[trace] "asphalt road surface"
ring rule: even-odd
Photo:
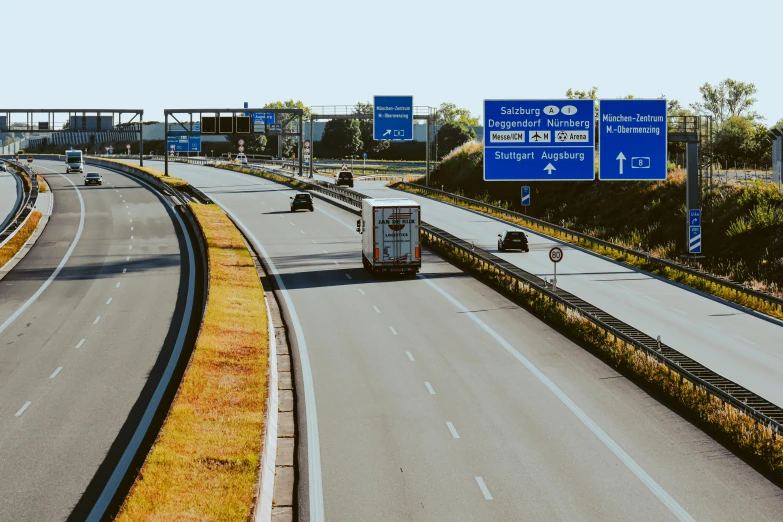
[[[25,258],[0,283],[0,521],[50,521],[67,519],[100,468],[111,472],[113,455],[121,449],[128,432],[138,426],[137,411],[144,406],[145,394],[158,362],[167,353],[171,331],[179,329],[177,314],[186,290],[182,283],[188,260],[178,227],[164,205],[152,192],[122,175],[96,168],[104,177],[104,186],[83,187],[82,174],[64,175],[61,162],[36,161],[36,169],[43,173],[55,196],[53,214],[41,236]]]
[[[783,407],[783,388],[780,384],[783,373],[783,322],[730,305],[691,290],[553,240],[548,237],[529,232],[530,253],[497,250],[497,235],[510,226],[488,217],[454,206],[387,188],[380,181],[356,183],[356,190],[372,197],[410,197],[421,204],[423,220],[500,257],[519,267],[548,280],[554,278],[553,264],[548,257],[549,250],[556,245],[564,250],[563,260],[557,266],[557,285],[655,338],[660,335],[663,342],[774,403]]]
[[[425,251],[422,273],[418,278],[372,278],[361,267],[359,235],[354,231],[355,215],[316,198],[316,212],[288,212],[291,189],[262,179],[207,167],[171,164],[171,173],[187,180],[211,196],[237,220],[272,263],[283,284],[301,360],[297,378],[299,406],[307,405],[307,449],[300,451],[300,520],[366,521],[371,520],[469,521],[482,520],[779,520],[783,515],[783,494],[776,487],[720,445],[595,358],[489,288]]]

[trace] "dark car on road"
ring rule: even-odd
[[[335,179],[335,183],[337,186],[346,185],[350,187],[354,187],[354,181],[352,173],[349,171],[341,171],[336,175]]]
[[[505,231],[501,234],[498,234],[498,251],[505,251],[511,249],[518,249],[529,253],[529,247],[527,235],[523,231],[510,229]]]
[[[100,174],[96,172],[90,172],[85,175],[84,180],[84,185],[90,185],[94,184],[98,185],[102,185],[102,178]]]
[[[314,205],[312,197],[310,193],[306,192],[298,192],[295,196],[291,197],[290,208],[291,212],[301,209],[306,209],[314,212]]]

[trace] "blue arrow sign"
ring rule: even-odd
[[[521,191],[521,201],[523,206],[530,206],[531,202],[530,193],[530,187],[528,186],[522,186]]]
[[[383,96],[375,95],[374,99],[373,126],[373,139],[381,141],[385,140],[394,141],[413,141],[413,96]]]
[[[689,253],[701,253],[701,226],[689,226]]]
[[[648,100],[630,99],[600,100],[599,127],[599,180],[665,180],[667,176],[667,101],[660,99]]]
[[[701,226],[701,213],[700,209],[691,209],[689,212],[689,226]]]
[[[485,123],[484,128],[484,177],[485,181],[516,180],[524,181],[543,180],[593,180],[595,176],[594,119],[594,100],[484,100]]]

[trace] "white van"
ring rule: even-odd
[[[66,154],[66,174],[73,172],[77,172],[84,173],[84,162],[83,155],[81,150],[67,150],[65,156]]]
[[[248,161],[246,155],[243,153],[238,153],[236,157],[237,162],[241,164],[242,165],[248,165]]]

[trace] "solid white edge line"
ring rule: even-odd
[[[53,379],[59,374],[63,367],[61,366],[60,366],[51,374],[49,378],[52,379]]]
[[[446,424],[454,439],[459,439],[460,437],[456,430],[454,426],[451,421],[446,421]]]
[[[321,522],[325,521],[319,434],[313,376],[306,342],[302,326],[288,291],[282,279],[271,258],[261,243],[243,222],[216,198],[209,196],[217,204],[235,221],[256,246],[261,253],[271,270],[285,303],[293,323],[293,329],[295,333],[302,367],[302,376],[305,399],[305,410],[307,429],[308,465],[310,517],[310,522]]]
[[[83,198],[77,185],[66,176],[45,167],[41,167],[58,174],[68,181],[75,189],[80,203],[80,219],[76,234],[66,253],[58,265],[49,277],[30,298],[7,319],[0,326],[0,333],[7,329],[24,311],[28,309],[49,286],[59,274],[69,259],[77,245],[84,229],[85,213],[85,207]]]
[[[435,395],[436,394],[433,387],[432,387],[430,383],[425,381],[425,385],[431,395]]]
[[[476,476],[475,478],[481,491],[484,496],[485,500],[493,500],[493,498],[490,493],[482,477],[480,476]]]
[[[31,401],[26,401],[23,406],[16,412],[15,417],[18,417],[22,415],[27,408],[31,405]]]
[[[271,522],[272,514],[278,431],[278,409],[279,405],[278,378],[278,373],[276,361],[276,342],[273,321],[267,297],[264,297],[266,303],[269,335],[269,393],[267,397],[267,420],[264,424],[265,431],[263,448],[259,498],[260,498],[259,509],[256,510],[254,518],[255,522]]]
[[[633,474],[681,521],[694,521],[690,514],[670,495],[631,457],[605,432],[563,391],[531,362],[519,352],[494,330],[443,289],[420,273],[417,277],[428,284],[479,326],[525,367],[561,401]]]
[[[414,357],[410,351],[405,351],[406,354],[410,360],[410,361],[415,362],[415,358]]]
[[[99,522],[103,517],[123,478],[126,474],[131,462],[147,432],[165,391],[168,386],[182,351],[190,321],[186,320],[182,322],[170,357],[162,376],[132,437],[125,449],[119,461],[87,518],[86,522]],[[183,317],[190,318],[192,314],[195,286],[195,254],[185,224],[170,202],[147,183],[134,178],[139,183],[149,188],[164,204],[168,205],[179,224],[184,236],[188,252],[189,271],[188,284],[188,293]]]

